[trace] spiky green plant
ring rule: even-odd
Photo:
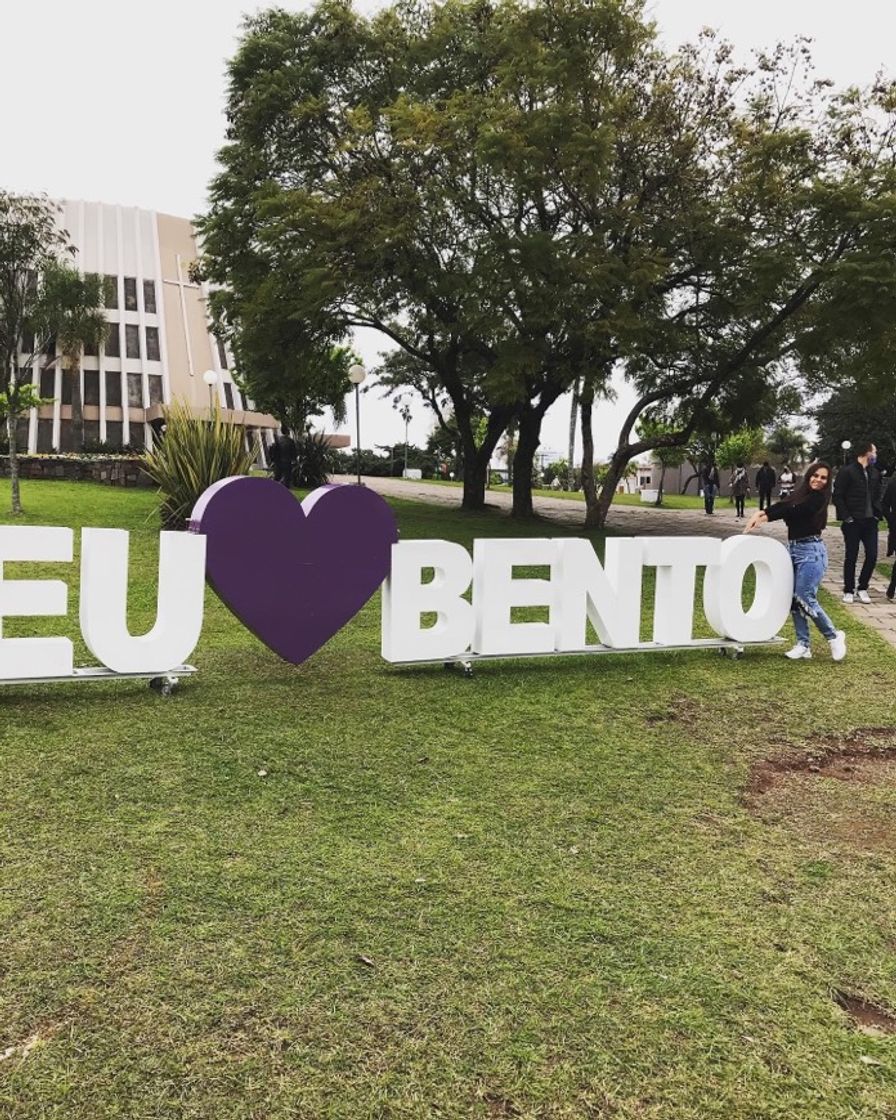
[[[163,437],[156,440],[154,448],[143,457],[144,470],[157,485],[163,497],[161,510],[163,525],[167,528],[184,528],[196,501],[209,486],[223,478],[248,473],[254,457],[244,446],[243,429],[223,419],[217,407],[204,419],[195,417],[189,406],[182,402],[173,402],[164,411],[166,427]]]

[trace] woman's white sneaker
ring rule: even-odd
[[[811,659],[811,650],[809,646],[803,643],[798,643],[785,653],[785,656],[790,659]]]
[[[835,637],[829,640],[831,651],[831,656],[834,661],[840,661],[845,658],[847,650],[845,632],[841,631],[836,632]]]

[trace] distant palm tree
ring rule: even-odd
[[[781,423],[774,427],[765,440],[767,450],[775,457],[786,463],[796,464],[805,462],[808,456],[808,441],[805,431],[798,427],[791,427],[787,424]]]
[[[39,316],[46,331],[55,335],[60,356],[72,377],[71,425],[73,450],[83,451],[84,440],[83,402],[80,379],[80,362],[83,349],[88,346],[98,348],[106,333],[107,323],[104,310],[105,300],[104,282],[98,275],[90,273],[82,275],[75,269],[59,264],[48,269],[45,275]],[[53,358],[44,368],[51,368],[57,359]]]

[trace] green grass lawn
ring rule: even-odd
[[[849,636],[849,657],[835,666],[820,640],[813,662],[788,663],[776,648],[759,647],[737,662],[698,652],[482,663],[473,675],[387,666],[379,658],[379,598],[300,668],[284,664],[237,623],[209,591],[204,634],[191,660],[201,671],[168,700],[133,681],[0,688],[0,1117],[242,1120],[506,1117],[694,1120],[888,1118],[896,1116],[896,1036],[861,1032],[831,997],[835,989],[896,1009],[896,799],[891,762],[800,771],[766,794],[744,797],[751,766],[766,758],[817,757],[856,728],[875,725],[878,746],[896,743],[893,650],[831,602],[825,604]],[[25,482],[26,523],[124,526],[132,532],[132,624],[144,629],[154,616],[156,533],[152,495],[83,484]],[[403,501],[394,503],[405,538],[522,535],[522,527],[495,513],[476,517]],[[5,620],[4,634],[77,632],[77,579],[72,577],[68,620]],[[565,530],[534,523],[531,533],[557,536]]]

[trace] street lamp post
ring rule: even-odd
[[[350,366],[348,372],[349,381],[354,385],[356,409],[356,458],[357,484],[361,486],[360,453],[360,416],[359,393],[361,383],[365,380],[366,374],[364,366],[358,362]]]
[[[219,379],[218,373],[214,370],[209,369],[203,375],[203,380],[208,387],[209,397],[209,407],[210,419],[214,411],[214,406],[213,397],[214,389]]]
[[[843,454],[843,464],[846,465],[848,451],[850,450],[852,445],[850,440],[846,439],[841,442],[841,447]]]

